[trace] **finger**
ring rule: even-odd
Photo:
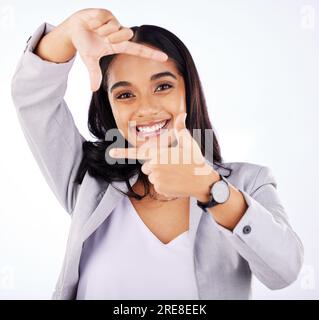
[[[145,161],[141,168],[142,172],[147,175],[149,175],[150,174],[152,170],[150,169],[152,168],[150,163],[149,161]]]
[[[155,177],[153,173],[151,173],[148,175],[148,179],[154,186],[155,182]]]
[[[153,157],[152,156],[150,153],[146,154],[143,152],[139,151],[139,149],[137,148],[113,148],[109,150],[109,155],[114,158],[121,158],[134,159],[149,160]]]
[[[109,10],[96,8],[98,9],[92,8],[94,9],[88,10],[90,11],[85,10],[84,14],[80,16],[82,19],[86,21],[88,25],[91,29],[95,29],[101,26],[106,23],[112,19],[116,19],[113,15]]]
[[[146,149],[145,146],[141,146],[139,149],[140,154],[144,155],[148,162],[148,166],[152,168],[156,165],[160,164],[161,165],[169,164],[173,159],[176,159],[176,152],[175,147],[171,147],[163,146],[162,147],[158,146],[153,147],[149,146]]]
[[[86,57],[82,57],[83,61],[85,64],[89,73],[91,89],[93,92],[99,89],[102,79],[102,75],[100,67],[99,62],[96,58],[88,56],[84,56]]]
[[[124,42],[117,43],[112,45],[115,54],[116,53],[122,53],[139,56],[145,58],[147,58],[157,60],[163,62],[167,60],[168,58],[167,54],[159,50],[153,49],[144,45],[132,42],[133,41],[122,41]]]
[[[160,136],[152,137],[148,138],[148,140],[138,147],[138,151],[140,155],[142,155],[149,160],[151,164],[158,163],[167,163],[167,158],[169,154],[170,145],[174,139],[174,133],[173,129],[163,129],[163,133],[160,134]]]
[[[178,114],[176,118],[174,123],[174,127],[178,132],[184,129],[186,129],[186,118],[187,114],[184,112],[182,112]]]
[[[174,124],[174,128],[177,140],[178,145],[181,146],[183,142],[181,138],[185,136],[188,132],[186,125],[186,120],[187,114],[184,112],[180,113],[179,113],[175,119]]]
[[[104,24],[95,30],[96,33],[100,36],[104,37],[108,36],[113,33],[118,31],[121,29],[121,25],[120,24],[116,19],[113,19],[111,20],[105,24]]]
[[[111,34],[107,37],[110,42],[114,44],[117,43],[125,41],[127,41],[133,37],[134,36],[134,32],[130,29],[128,28],[124,28],[120,30]]]

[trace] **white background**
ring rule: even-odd
[[[19,125],[11,99],[10,88],[12,75],[29,37],[41,23],[46,22],[57,25],[75,11],[88,7],[102,7],[111,10],[124,26],[155,24],[168,29],[181,38],[192,54],[200,74],[212,122],[217,131],[225,160],[251,162],[269,166],[273,171],[278,183],[278,191],[294,228],[305,245],[305,264],[296,282],[287,288],[272,292],[255,279],[253,290],[253,299],[319,299],[318,281],[319,261],[318,173],[319,101],[319,0],[313,0],[251,0],[141,1],[118,0],[100,1],[12,1],[0,0],[0,35],[1,39],[0,86],[0,134],[1,140],[0,175],[0,299],[50,299],[62,264],[70,219],[59,204],[43,178],[29,150]],[[79,56],[70,73],[66,99],[82,134],[92,140],[86,127],[88,106],[90,98],[89,78]]]

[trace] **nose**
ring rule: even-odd
[[[145,118],[150,117],[150,118],[158,114],[162,108],[158,105],[158,101],[157,103],[152,99],[148,97],[145,97],[141,102],[136,112],[136,116],[139,118]]]
[[[160,109],[150,106],[146,106],[148,107],[143,107],[139,108],[136,114],[137,118],[150,118],[154,117],[158,114]]]

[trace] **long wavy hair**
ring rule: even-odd
[[[108,97],[107,83],[108,69],[116,54],[103,56],[99,62],[103,77],[100,87],[97,91],[93,92],[88,113],[88,127],[90,132],[98,141],[84,141],[82,147],[83,153],[83,157],[74,182],[81,184],[84,176],[87,170],[90,176],[102,179],[110,183],[114,181],[125,181],[128,189],[125,195],[141,200],[150,192],[148,178],[141,170],[142,164],[138,161],[133,164],[126,161],[120,163],[110,164],[105,159],[105,153],[107,148],[112,144],[117,143],[114,141],[106,141],[105,137],[108,130],[117,128]],[[209,162],[226,169],[230,171],[228,177],[231,173],[231,169],[223,166],[223,161],[219,144],[209,119],[206,103],[200,79],[193,59],[188,49],[179,38],[169,31],[161,27],[152,25],[133,26],[132,28],[134,35],[130,41],[141,43],[155,47],[164,52],[174,61],[178,71],[183,78],[185,83],[186,103],[186,110],[187,114],[186,125],[192,136],[200,145],[202,153]],[[143,182],[145,192],[142,196],[132,190],[129,180],[134,174],[138,174],[138,178]],[[123,137],[125,147],[129,147],[130,143]],[[192,133],[200,130],[200,137],[196,134]]]

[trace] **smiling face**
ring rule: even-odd
[[[174,62],[170,59],[164,62],[158,62],[154,60],[123,54],[118,54],[112,62],[108,70],[108,97],[117,126],[123,136],[134,146],[139,146],[149,139],[159,139],[160,135],[167,129],[173,128],[175,120],[178,114],[182,112],[186,112],[185,86],[183,77],[179,74]],[[173,142],[174,138],[168,141]]]

